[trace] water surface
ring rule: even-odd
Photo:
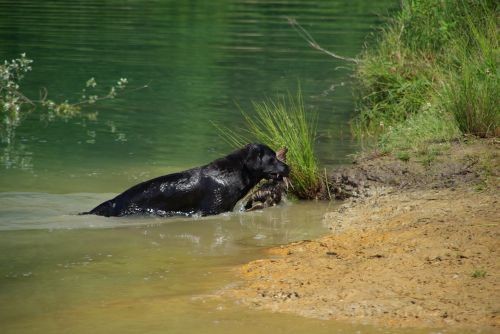
[[[100,200],[104,197],[88,194],[56,195],[36,193],[9,193],[0,197],[0,270],[0,324],[3,333],[61,333],[86,333],[90,331],[106,333],[137,332],[200,332],[242,331],[254,315],[270,323],[281,324],[281,317],[247,310],[233,302],[217,297],[218,292],[235,283],[234,266],[262,256],[263,247],[304,239],[310,239],[328,231],[321,223],[321,217],[328,208],[326,203],[289,203],[260,212],[244,213],[231,213],[205,218],[172,218],[136,217],[108,219],[102,217],[69,215],[66,211]],[[32,202],[27,210],[20,210],[18,197]],[[319,321],[314,326],[324,327]],[[34,220],[35,211],[39,218]]]
[[[262,212],[225,214],[213,217],[163,219],[151,217],[109,218],[75,215],[146,179],[206,163],[232,150],[218,135],[211,122],[236,129],[244,124],[238,106],[251,113],[251,103],[301,88],[308,111],[319,113],[317,154],[324,167],[346,162],[358,146],[349,137],[348,123],[354,108],[348,65],[311,49],[286,22],[286,16],[295,17],[325,47],[352,58],[359,52],[368,32],[381,21],[380,16],[396,5],[396,1],[339,0],[335,1],[221,1],[99,0],[74,1],[0,0],[0,59],[12,59],[24,52],[34,60],[33,69],[22,83],[24,93],[36,98],[41,87],[46,87],[53,100],[77,99],[87,79],[94,76],[100,87],[107,87],[120,77],[127,77],[132,88],[148,84],[148,88],[123,94],[119,98],[91,106],[86,110],[99,112],[97,121],[69,120],[41,122],[37,113],[30,114],[16,130],[13,143],[0,142],[0,332],[7,333],[334,333],[378,332],[377,329],[254,311],[217,297],[217,292],[236,283],[234,266],[262,256],[265,247],[318,236],[328,231],[320,218],[331,208],[328,203],[288,203]]]
[[[232,148],[221,139],[211,122],[236,129],[244,125],[239,108],[252,114],[252,102],[296,91],[299,84],[302,89],[307,110],[319,113],[317,151],[323,166],[345,162],[358,146],[350,138],[348,124],[354,108],[349,65],[310,48],[287,23],[286,16],[295,17],[326,48],[351,57],[358,53],[368,34],[381,20],[379,15],[385,14],[395,1],[201,1],[161,1],[157,0],[123,1],[67,1],[0,0],[0,59],[13,59],[23,52],[34,60],[33,69],[22,82],[23,90],[31,97],[38,98],[40,88],[46,87],[50,97],[58,101],[78,99],[87,79],[93,76],[103,89],[122,77],[128,77],[130,89],[149,83],[149,88],[124,94],[117,99],[90,106],[85,110],[99,113],[97,121],[63,120],[46,123],[40,122],[38,113],[32,114],[16,132],[15,143],[8,147],[2,142],[2,189],[13,191],[84,192],[118,192],[127,184],[132,184],[138,179],[206,163],[229,152]],[[75,180],[66,186],[54,180]]]

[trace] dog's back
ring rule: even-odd
[[[117,210],[115,210],[116,205],[115,205],[113,200],[109,200],[102,203],[90,211],[80,213],[80,215],[85,215],[94,214],[96,215],[108,217],[113,216],[117,216]]]

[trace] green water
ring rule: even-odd
[[[54,100],[77,99],[87,80],[94,76],[100,86],[107,87],[121,77],[129,78],[130,88],[149,84],[149,88],[128,93],[112,101],[106,101],[86,109],[99,112],[98,121],[57,121],[46,124],[39,121],[39,115],[31,115],[16,132],[16,139],[10,150],[2,144],[2,191],[95,192],[117,192],[138,180],[167,172],[205,163],[225,154],[231,149],[219,136],[210,122],[233,128],[244,125],[238,106],[251,113],[251,101],[261,101],[287,91],[295,92],[300,83],[308,110],[319,112],[319,131],[316,149],[322,163],[326,166],[343,162],[358,147],[350,138],[347,122],[354,108],[347,63],[341,62],[310,48],[287,23],[285,16],[294,16],[325,47],[347,56],[356,56],[368,34],[380,20],[379,14],[385,14],[397,1],[222,1],[108,1],[96,0],[72,1],[0,0],[0,59],[11,59],[24,52],[34,61],[33,68],[22,83],[23,89],[30,97],[37,98],[41,87],[46,88]]]
[[[89,0],[78,1],[0,0],[0,59],[13,59],[23,52],[34,61],[33,69],[22,83],[24,92],[36,98],[41,87],[46,87],[53,100],[76,99],[88,78],[95,77],[100,86],[108,86],[121,77],[127,77],[132,88],[148,84],[148,88],[129,93],[86,109],[100,113],[95,121],[68,120],[43,123],[35,113],[27,117],[17,130],[12,144],[0,143],[0,333],[331,333],[386,332],[377,329],[250,310],[234,302],[218,297],[218,292],[236,282],[233,266],[262,257],[264,247],[315,237],[328,232],[321,218],[331,208],[329,203],[286,203],[280,207],[253,213],[232,213],[200,219],[123,218],[119,219],[74,215],[145,179],[209,162],[232,150],[218,135],[211,122],[236,129],[243,125],[237,105],[251,113],[251,102],[295,90],[300,83],[307,109],[319,113],[318,136],[315,149],[324,167],[346,162],[358,146],[349,137],[348,122],[354,108],[347,65],[313,50],[287,25],[285,16],[295,17],[324,47],[350,57],[357,55],[368,33],[397,1],[146,1]]]

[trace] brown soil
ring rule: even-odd
[[[283,312],[289,312],[309,317],[343,320],[387,326],[422,327],[466,327],[496,331],[500,329],[500,301],[498,252],[500,244],[500,217],[498,171],[498,141],[476,141],[472,143],[456,143],[429,163],[420,161],[402,162],[388,156],[362,158],[351,168],[344,168],[332,176],[332,188],[337,194],[350,192],[351,198],[336,211],[325,215],[325,222],[331,225],[332,234],[315,241],[305,241],[269,249],[270,258],[251,262],[238,269],[243,284],[228,293],[249,306]]]

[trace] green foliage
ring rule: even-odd
[[[222,135],[232,146],[240,147],[252,140],[256,140],[267,145],[276,150],[282,147],[288,148],[287,161],[291,168],[291,180],[293,187],[292,192],[300,199],[315,198],[321,187],[321,176],[319,175],[317,161],[314,154],[313,146],[316,134],[316,125],[317,119],[316,115],[306,113],[300,90],[295,97],[289,94],[287,98],[279,98],[259,103],[253,103],[255,114],[251,115],[242,111],[243,116],[247,124],[247,128],[239,132],[217,126]]]
[[[0,67],[0,134],[2,141],[10,143],[16,127],[19,126],[26,115],[36,110],[40,111],[40,119],[50,121],[57,119],[68,119],[78,117],[94,120],[98,114],[94,112],[83,112],[81,107],[102,100],[115,98],[118,91],[125,89],[128,82],[126,78],[119,79],[116,84],[112,85],[107,93],[100,93],[96,91],[97,83],[93,77],[87,81],[86,86],[82,91],[79,101],[75,102],[64,101],[62,102],[56,102],[48,98],[47,90],[42,91],[42,98],[38,100],[30,99],[22,93],[20,84],[26,73],[32,70],[31,65],[34,61],[27,58],[23,52],[20,57],[10,61],[5,61]]]
[[[485,278],[487,273],[485,270],[479,269],[475,269],[477,270],[474,270],[472,274],[470,275],[474,278]]]
[[[7,127],[17,127],[21,121],[21,107],[27,103],[32,104],[20,91],[20,82],[24,77],[26,73],[32,70],[30,65],[33,61],[25,57],[27,56],[23,53],[20,58],[14,59],[9,62],[5,60],[3,64],[0,67],[0,114],[2,117],[2,124]]]
[[[429,90],[432,84],[430,78],[432,69],[428,62],[423,61],[404,48],[394,48],[394,44],[399,45],[396,41],[391,40],[396,37],[395,32],[385,32],[388,36],[373,50],[366,50],[362,55],[362,60],[357,67],[355,75],[358,79],[361,97],[359,105],[360,115],[355,119],[354,124],[357,134],[375,135],[381,133],[388,127],[404,120],[409,116],[418,112],[427,99]]]
[[[439,1],[425,0],[404,0],[401,11],[382,31],[374,46],[364,50],[355,72],[360,88],[359,116],[352,122],[354,133],[360,137],[376,135],[384,150],[419,149],[430,141],[446,141],[457,137],[462,132],[482,136],[493,136],[498,134],[500,124],[498,107],[499,103],[497,62],[498,58],[498,47],[496,17],[497,5],[495,1],[485,0],[443,0]]]
[[[480,70],[482,64],[469,64],[462,67],[460,71],[454,74],[451,80],[445,84],[442,94],[443,102],[444,107],[454,115],[459,127],[462,132],[476,135],[482,137],[498,136],[500,128],[500,87],[498,77],[494,74],[490,73],[483,75]]]
[[[453,117],[446,113],[441,112],[435,108],[428,104],[426,109],[421,112],[411,116],[405,120],[390,127],[380,135],[379,143],[383,150],[387,152],[410,151],[421,151],[425,150],[429,147],[429,143],[444,141],[448,141],[459,138],[460,132],[454,121]]]
[[[496,18],[492,13],[484,12],[482,21],[477,23],[467,13],[466,20],[468,33],[463,35],[450,46],[451,50],[449,57],[451,70],[448,78],[444,83],[440,97],[442,101],[443,108],[453,114],[461,131],[483,137],[488,137],[499,135],[500,115],[500,81],[497,67],[499,51]]]
[[[396,157],[400,160],[406,162],[408,162],[410,160],[410,156],[408,152],[397,152]]]

